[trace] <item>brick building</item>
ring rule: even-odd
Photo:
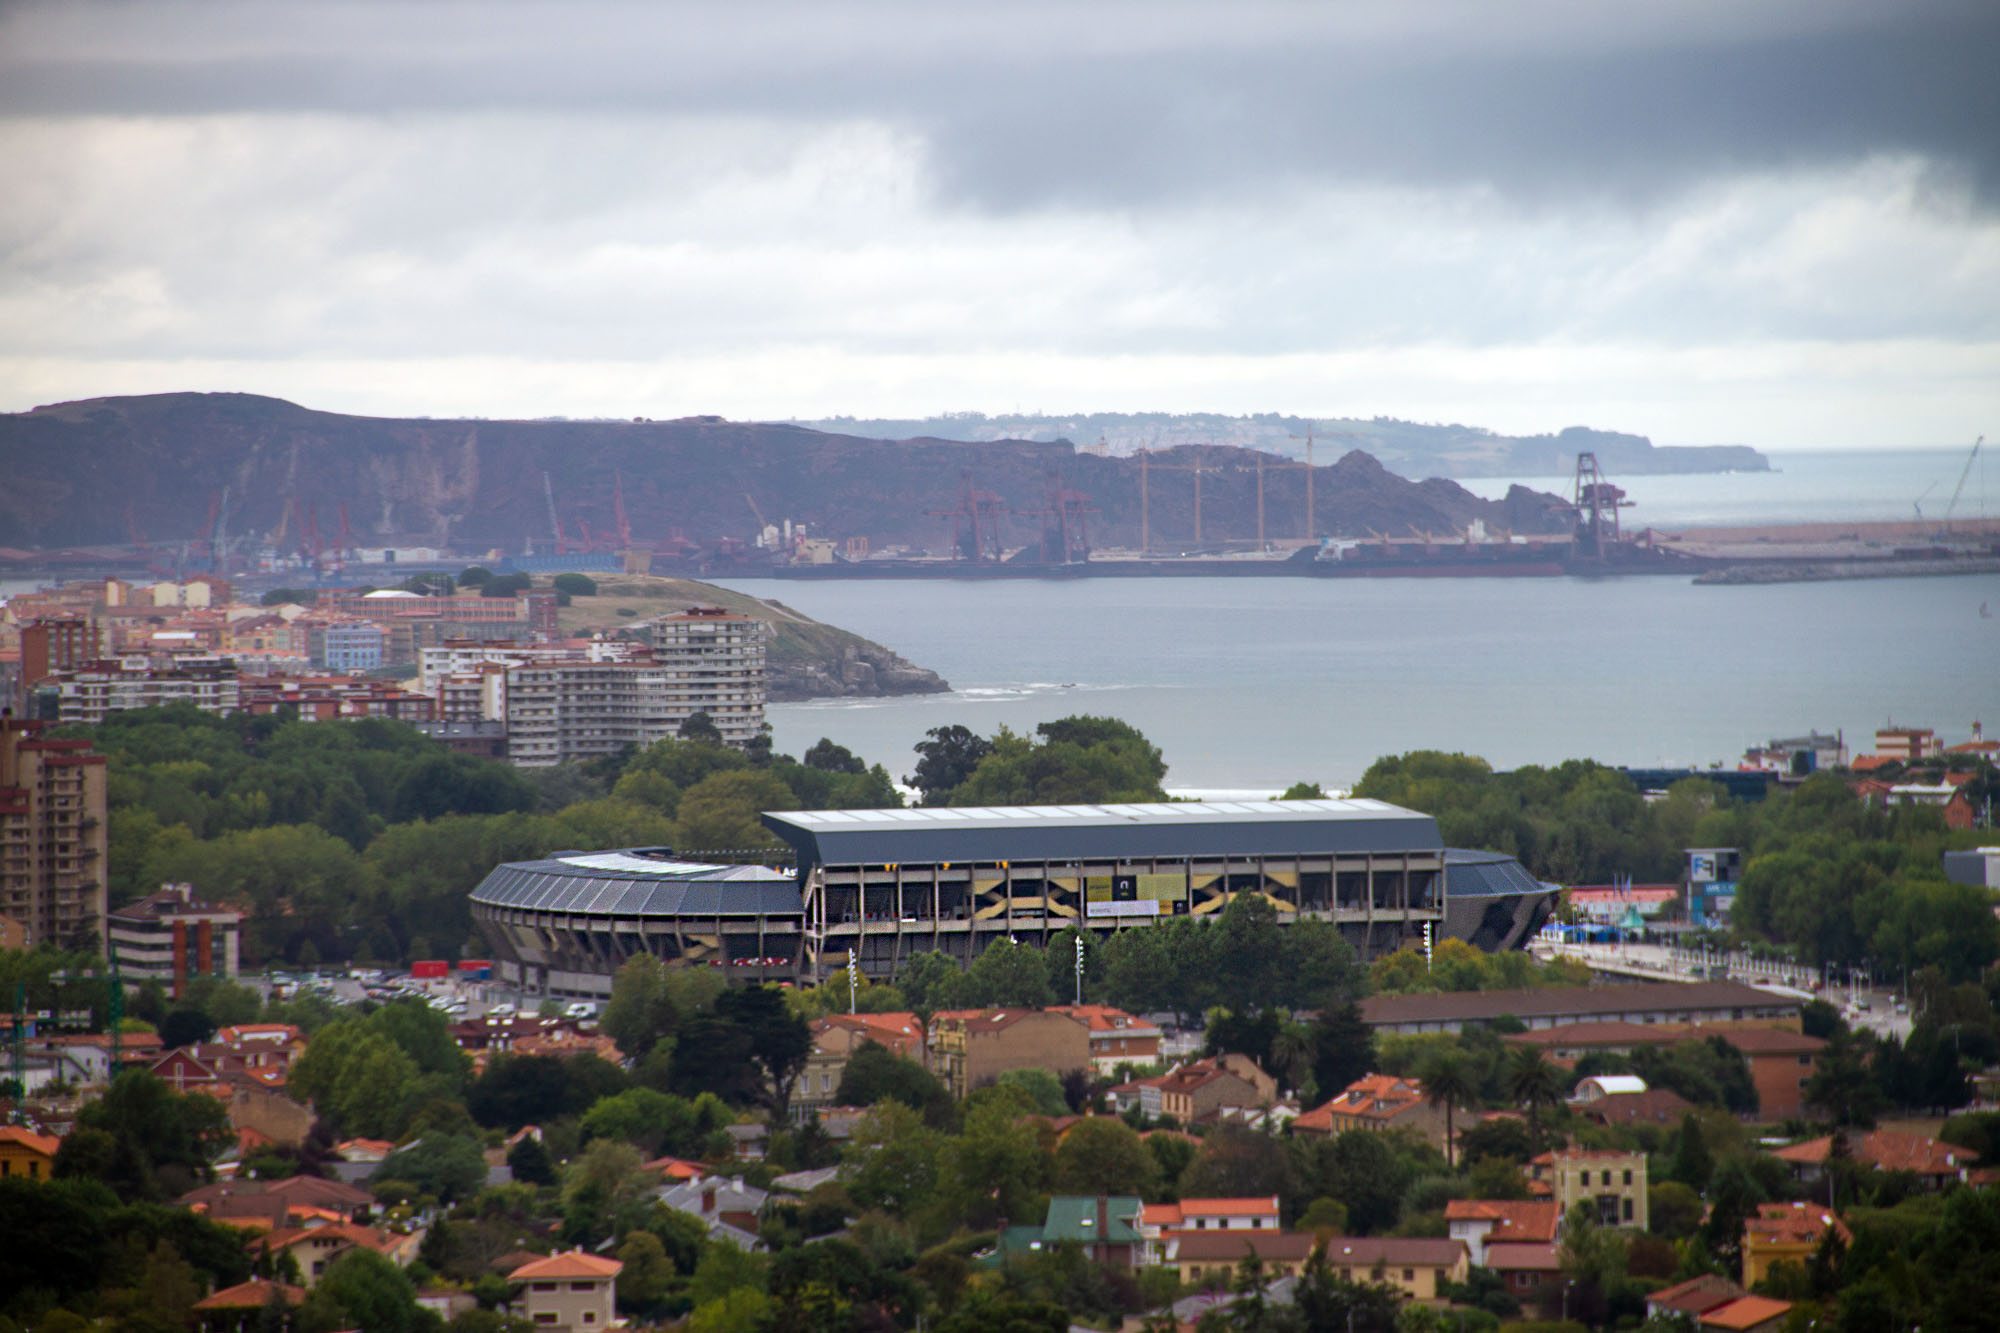
[[[931,1069],[954,1097],[961,1099],[974,1089],[986,1085],[1008,1070],[1038,1068],[1060,1075],[1090,1068],[1088,1028],[1076,1019],[1054,1011],[1026,1009],[943,1010],[932,1017],[928,1058]]]

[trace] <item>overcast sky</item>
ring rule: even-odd
[[[1583,423],[1680,443],[1742,442],[1769,448],[1959,445],[2000,429],[2000,8],[1993,0],[1606,0],[956,3],[416,3],[0,3],[0,411],[101,394],[189,389],[262,391],[323,408],[382,414],[778,417],[981,410],[1201,410],[1407,417],[1530,432]]]

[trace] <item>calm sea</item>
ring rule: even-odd
[[[1479,753],[1501,767],[1582,757],[1629,765],[1734,763],[1744,748],[1778,736],[1840,729],[1864,752],[1877,725],[1930,725],[1957,742],[1977,719],[2000,731],[2000,575],[1749,587],[1696,587],[1684,577],[1502,580],[1091,580],[1071,582],[732,582],[885,644],[952,681],[953,694],[900,699],[775,705],[769,712],[780,749],[796,754],[824,734],[904,777],[926,729],[958,722],[985,734],[1083,711],[1127,718],[1163,748],[1175,791],[1275,791],[1301,778],[1346,787],[1379,755],[1423,747]],[[1931,450],[1875,454],[1777,454],[1774,473],[1618,479],[1638,502],[1628,517],[1635,526],[1908,518],[1921,493],[1926,517],[1940,517],[1966,454]],[[1976,466],[1959,503],[1961,515],[2000,513],[2000,490],[1985,490]],[[1506,479],[1471,483],[1487,494],[1504,493]],[[1559,479],[1522,479],[1555,490]]]

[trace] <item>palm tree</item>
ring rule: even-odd
[[[1469,1104],[1477,1095],[1479,1087],[1468,1071],[1464,1059],[1456,1055],[1439,1053],[1425,1065],[1419,1078],[1429,1104],[1434,1109],[1442,1105],[1446,1118],[1446,1151],[1448,1167],[1455,1167],[1455,1109],[1458,1104]]]
[[[1539,1113],[1542,1107],[1554,1105],[1562,1091],[1559,1073],[1538,1048],[1524,1047],[1514,1051],[1508,1071],[1508,1088],[1516,1104],[1525,1108],[1529,1124],[1531,1145],[1536,1152],[1542,1150]]]
[[[1288,1084],[1295,1089],[1302,1088],[1310,1074],[1316,1049],[1315,1037],[1309,1026],[1295,1021],[1284,1023],[1273,1040],[1270,1051],[1272,1062]]]

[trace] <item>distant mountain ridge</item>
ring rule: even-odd
[[[1261,474],[1266,536],[1279,541],[1304,534],[1304,470],[1231,445],[1187,446],[1158,455],[1143,476],[1138,461],[1080,454],[1064,442],[865,438],[795,425],[728,422],[715,417],[633,422],[397,419],[322,413],[274,398],[224,392],[88,399],[0,417],[0,546],[35,548],[189,541],[203,537],[210,505],[227,490],[226,531],[268,537],[310,503],[330,544],[338,505],[346,504],[355,544],[547,549],[551,533],[545,477],[566,534],[614,529],[614,487],[621,482],[635,544],[651,544],[677,535],[699,544],[752,536],[765,522],[801,521],[823,536],[941,552],[951,548],[954,510],[967,484],[999,496],[1001,540],[1014,547],[1040,539],[1042,509],[1053,482],[1089,495],[1092,546],[1138,545],[1144,490],[1155,550],[1191,547],[1197,521],[1205,541],[1254,539]],[[1443,479],[1411,483],[1363,452],[1329,450],[1315,473],[1313,531],[1318,535],[1457,533],[1473,523],[1524,533],[1566,528],[1550,497],[1517,487],[1504,501],[1486,501]]]
[[[1074,415],[957,413],[922,419],[826,419],[796,422],[816,429],[899,438],[921,436],[972,441],[1007,438],[1038,440],[1067,439],[1082,447],[1104,440],[1114,453],[1185,444],[1226,444],[1303,458],[1308,423],[1328,447],[1316,452],[1319,461],[1353,448],[1364,450],[1390,470],[1408,478],[1545,477],[1570,473],[1579,452],[1594,451],[1601,467],[1614,476],[1770,470],[1767,457],[1745,445],[1657,446],[1644,436],[1573,426],[1555,434],[1508,436],[1472,426],[1419,424],[1381,416],[1372,419],[1308,418],[1275,414],[1237,416],[1209,413],[1095,413]]]

